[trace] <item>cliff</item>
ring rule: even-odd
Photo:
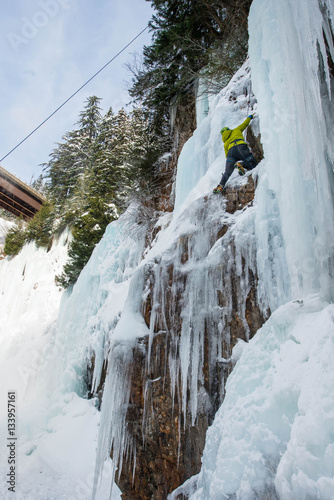
[[[257,296],[258,282],[254,241],[254,198],[257,180],[257,169],[241,178],[235,173],[224,197],[208,194],[202,195],[198,187],[190,195],[191,203],[187,203],[174,218],[166,213],[157,212],[158,219],[152,231],[152,223],[142,229],[144,241],[143,254],[138,256],[140,264],[133,272],[120,322],[116,326],[111,342],[106,381],[102,398],[102,422],[113,419],[112,429],[106,429],[99,446],[109,448],[115,465],[122,464],[115,478],[124,498],[163,499],[187,479],[199,472],[206,432],[224,398],[226,380],[233,367],[232,350],[238,341],[248,342],[270,315],[269,309],[260,307]],[[217,101],[224,105],[228,114],[233,108],[238,110],[232,120],[243,121],[245,110],[256,105],[251,89],[249,68],[245,65]],[[198,147],[188,120],[175,133],[175,154],[168,165],[170,176],[164,177],[170,187],[170,179],[177,177],[173,167],[182,163],[187,144]],[[218,105],[212,117],[204,118],[201,127],[194,133],[200,133],[209,151],[216,148],[218,177],[224,166],[223,150],[218,126],[212,132],[211,141],[204,137],[213,120],[221,119]],[[176,202],[180,204],[180,179],[176,178],[174,190],[162,187],[162,193],[171,193],[165,200],[166,208],[171,206],[176,188]],[[249,128],[248,139],[261,161],[261,144],[256,127]],[[95,361],[88,379],[92,381],[91,394],[100,392],[104,383],[96,374]],[[209,181],[212,188],[218,180],[212,177]],[[188,136],[188,142],[182,141],[180,149],[180,137]],[[196,159],[199,171],[206,168]],[[122,397],[115,395],[115,385]],[[192,189],[189,181],[185,190]],[[177,113],[175,123],[180,127]],[[144,336],[139,333],[147,328]],[[178,113],[184,114],[182,107]]]
[[[129,402],[125,417],[125,423],[129,437],[136,451],[135,466],[130,458],[123,463],[119,485],[124,498],[163,499],[189,477],[199,472],[206,432],[223,400],[224,394],[224,383],[232,368],[231,352],[239,339],[247,342],[263,324],[265,319],[257,303],[256,294],[258,277],[255,269],[251,269],[245,259],[237,255],[233,233],[237,221],[231,218],[227,219],[226,214],[241,214],[246,217],[247,210],[252,210],[255,187],[254,179],[250,176],[244,185],[228,189],[225,200],[208,196],[192,207],[190,219],[197,220],[196,228],[190,228],[189,233],[181,236],[169,250],[167,255],[145,264],[143,281],[145,285],[141,310],[151,333],[146,337],[139,338],[133,348],[133,357],[131,361]],[[213,247],[216,255],[212,258]],[[129,473],[133,468],[133,476]]]

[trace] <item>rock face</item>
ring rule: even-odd
[[[127,429],[135,450],[136,459],[134,464],[130,457],[124,457],[122,471],[118,483],[125,499],[151,499],[162,500],[187,479],[199,472],[206,431],[224,397],[224,383],[232,368],[231,352],[238,339],[248,341],[262,325],[265,320],[256,302],[257,271],[246,266],[246,261],[237,251],[232,230],[234,219],[227,216],[251,208],[256,184],[251,176],[244,185],[227,189],[225,200],[214,196],[199,201],[197,207],[192,207],[192,219],[198,222],[197,227],[181,237],[171,249],[170,254],[147,264],[145,270],[145,289],[143,293],[142,314],[151,332],[150,338],[140,338],[134,351],[130,390],[130,399],[126,417]],[[213,247],[218,248],[219,260],[211,259]]]

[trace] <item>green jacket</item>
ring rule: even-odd
[[[245,121],[237,127],[231,130],[225,130],[222,134],[222,139],[224,143],[224,148],[226,157],[227,157],[228,151],[231,148],[235,145],[245,143],[247,142],[245,141],[242,133],[250,123],[251,119],[250,117],[247,117]]]

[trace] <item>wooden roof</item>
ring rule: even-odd
[[[42,204],[46,201],[45,197],[12,174],[0,166],[0,206],[11,213],[17,216],[21,216],[25,219],[29,219],[33,217],[36,212],[41,208]]]

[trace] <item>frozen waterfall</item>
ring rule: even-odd
[[[334,60],[333,33],[334,6],[332,1],[304,0],[292,2],[285,0],[279,2],[255,0],[252,5],[249,22],[250,38],[250,56],[253,89],[257,98],[261,129],[261,134],[266,160],[265,188],[259,192],[258,236],[260,248],[268,255],[268,245],[275,245],[275,238],[282,237],[285,260],[280,263],[282,274],[288,269],[289,289],[281,293],[280,304],[289,298],[293,299],[318,291],[326,300],[333,300],[334,229],[333,218],[333,192],[334,188],[333,169],[334,154],[333,119],[334,112],[333,65],[329,68],[328,61]],[[268,209],[277,202],[281,231],[281,235],[275,235],[268,226],[264,232],[261,226],[266,224]],[[275,252],[275,260],[280,258],[281,252]],[[267,266],[263,273],[272,274],[270,270]]]
[[[334,404],[332,392],[333,380],[332,362],[334,349],[333,267],[334,226],[333,222],[334,110],[333,92],[334,30],[334,6],[331,0],[280,0],[254,0],[249,19],[251,64],[253,89],[258,102],[261,135],[265,156],[265,167],[261,171],[256,197],[257,214],[255,222],[258,273],[261,281],[260,298],[275,312],[244,350],[227,384],[225,400],[207,434],[201,472],[180,489],[193,500],[278,498],[284,500],[306,498],[331,500],[334,489]]]

